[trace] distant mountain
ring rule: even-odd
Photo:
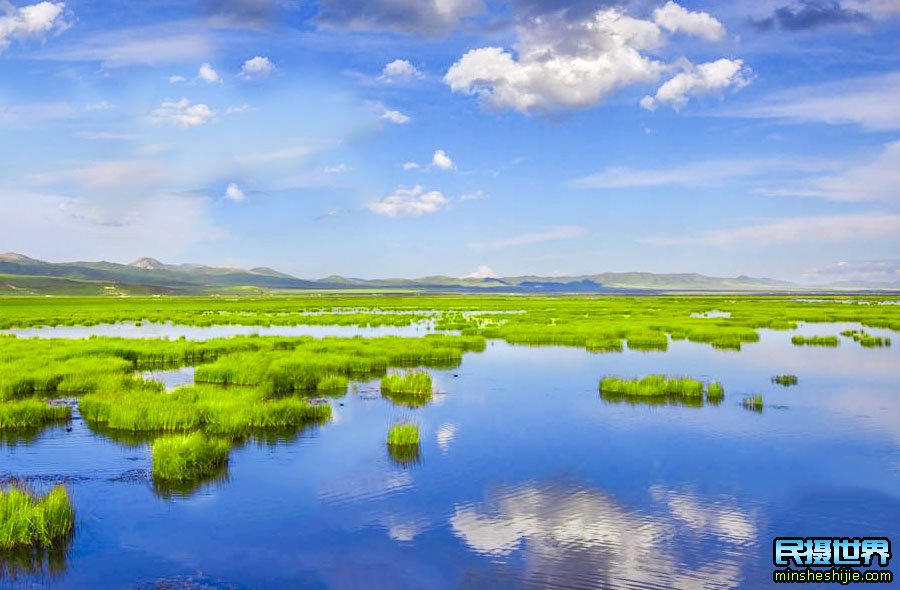
[[[395,278],[370,280],[333,275],[319,280],[306,280],[266,267],[246,269],[188,264],[171,265],[149,257],[141,258],[127,265],[103,261],[89,262],[49,263],[16,253],[0,254],[0,294],[35,295],[89,295],[188,294],[239,293],[265,291],[365,289],[434,291],[482,293],[649,293],[672,292],[755,292],[759,293],[875,290],[882,291],[900,290],[900,284],[880,284],[861,285],[847,282],[816,286],[803,285],[770,279],[741,276],[730,278],[712,277],[694,273],[660,274],[642,272],[610,273],[564,277],[523,276],[496,278],[457,278],[438,275],[412,279]]]

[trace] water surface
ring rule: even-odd
[[[772,539],[775,535],[900,536],[900,354],[896,348],[866,349],[843,337],[838,348],[794,347],[789,332],[762,331],[760,340],[735,353],[688,342],[673,342],[667,352],[592,354],[575,348],[513,346],[493,340],[484,353],[467,353],[460,368],[432,371],[439,394],[429,406],[415,410],[393,405],[379,395],[377,381],[353,384],[346,396],[332,400],[335,418],[327,425],[235,447],[225,477],[182,494],[156,489],[149,478],[150,456],[147,445],[116,443],[75,420],[69,433],[62,426],[0,447],[0,477],[19,476],[38,487],[68,481],[76,503],[78,527],[62,569],[55,577],[30,575],[0,581],[0,587],[107,588],[769,588]],[[602,375],[637,376],[664,373],[722,380],[727,394],[720,406],[691,407],[636,405],[603,401],[597,391]],[[391,459],[383,442],[391,422],[407,416],[420,423],[423,441],[418,462],[402,465]],[[739,401],[749,393],[762,393],[766,406],[761,414],[743,409]],[[803,325],[799,333],[829,335],[855,325]],[[796,373],[800,384],[786,388],[770,382],[772,375]],[[873,335],[892,335],[886,331],[867,329]]]

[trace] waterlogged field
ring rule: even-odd
[[[807,301],[762,297],[327,296],[261,299],[0,299],[0,425],[0,588],[761,588],[770,586],[772,537],[781,535],[900,536],[900,351],[890,345],[900,328],[897,300],[868,297]]]

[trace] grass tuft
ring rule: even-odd
[[[66,489],[62,486],[56,486],[42,498],[15,484],[0,491],[0,549],[9,550],[30,547],[50,547],[67,537],[73,530],[75,519],[74,509]]]
[[[799,381],[796,375],[789,374],[787,375],[780,375],[772,377],[771,380],[774,383],[787,387],[797,385]]]
[[[792,343],[796,346],[810,346],[833,347],[839,346],[839,340],[837,336],[810,336],[806,337],[797,335],[792,337]]]
[[[762,395],[758,394],[754,394],[745,397],[740,404],[746,409],[757,412],[763,412],[764,402]]]
[[[152,474],[155,479],[167,481],[189,481],[213,475],[226,464],[231,444],[227,441],[207,437],[197,432],[185,435],[166,436],[156,439],[152,445]]]
[[[32,399],[0,402],[0,430],[26,429],[44,425],[51,422],[69,420],[71,416],[71,408],[66,405],[49,405],[44,400]]]
[[[387,439],[388,446],[417,446],[419,443],[419,429],[416,424],[409,422],[402,422],[393,425],[388,432]]]

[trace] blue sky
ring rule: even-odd
[[[52,261],[104,259],[123,263],[147,255],[167,261],[248,267],[266,265],[301,276],[566,275],[610,271],[695,272],[727,276],[743,274],[812,281],[849,279],[898,280],[900,268],[900,0],[780,0],[713,2],[510,0],[264,0],[0,2],[0,248]]]

